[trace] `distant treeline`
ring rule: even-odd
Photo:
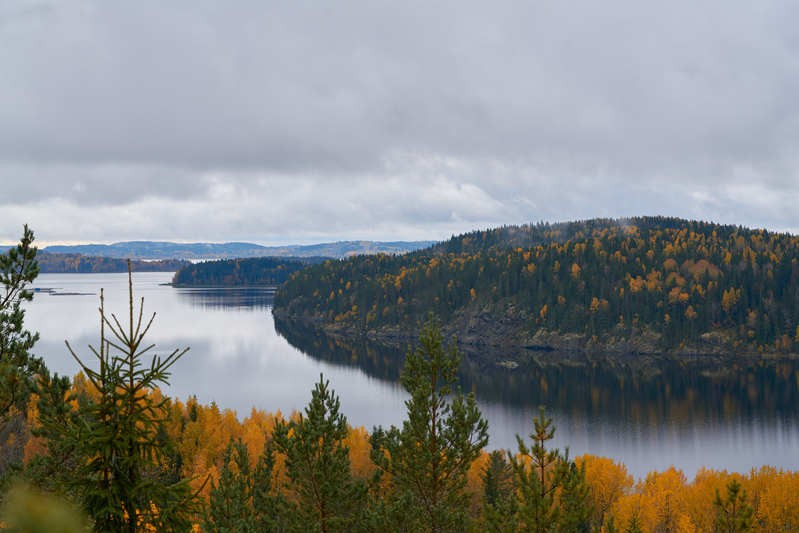
[[[127,272],[127,260],[124,259],[76,254],[70,254],[39,252],[36,257],[41,273],[114,273]],[[173,272],[189,264],[187,261],[170,259],[170,260],[147,261],[135,260],[131,261],[132,270],[136,272]]]
[[[173,285],[186,286],[242,286],[279,285],[283,283],[294,273],[312,264],[318,264],[329,259],[320,257],[304,258],[291,258],[262,257],[258,258],[250,258],[219,260],[186,265],[175,273],[173,280]]]
[[[599,219],[557,224],[533,224],[466,233],[428,249],[400,256],[377,255],[315,265],[295,275],[276,293],[275,312],[286,317],[301,318],[345,331],[376,334],[413,333],[415,325],[431,311],[442,318],[446,330],[467,339],[471,334],[519,345],[559,345],[568,340],[569,346],[599,348],[625,345],[629,350],[720,351],[798,351],[799,335],[799,238],[793,235],[674,218],[644,217],[624,220]]]
[[[50,253],[67,253],[97,256],[153,260],[158,259],[174,259],[199,260],[225,259],[251,257],[280,257],[289,259],[293,257],[313,258],[318,257],[339,258],[353,255],[379,253],[394,253],[399,254],[427,247],[435,243],[431,241],[395,241],[391,242],[369,241],[344,241],[306,245],[264,246],[252,243],[240,242],[218,243],[181,243],[150,241],[130,241],[109,244],[55,245],[47,247],[42,251]]]

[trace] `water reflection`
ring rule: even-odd
[[[793,419],[799,412],[799,362],[795,360],[743,360],[730,363],[713,357],[675,358],[639,356],[605,358],[580,354],[519,350],[499,353],[487,351],[478,352],[466,348],[459,374],[462,389],[475,392],[480,401],[524,408],[544,405],[555,411],[573,416],[650,426],[668,422],[682,426],[712,426],[725,422],[756,419],[767,422],[787,417]],[[276,331],[291,344],[309,356],[332,363],[357,367],[371,376],[390,381],[398,380],[404,356],[404,350],[364,340],[351,341],[330,337],[313,328],[275,318]]]
[[[272,412],[289,413],[304,408],[321,373],[331,381],[341,399],[343,409],[352,424],[366,426],[395,424],[401,422],[404,393],[397,385],[369,377],[357,368],[327,363],[304,355],[276,334],[270,310],[272,291],[259,288],[235,289],[198,288],[186,289],[169,286],[170,273],[133,273],[135,295],[145,299],[145,314],[155,311],[158,315],[148,335],[147,341],[154,343],[158,354],[180,347],[191,347],[190,352],[173,366],[168,393],[182,399],[195,394],[202,403],[216,402],[220,407],[234,409],[243,417],[254,407]],[[55,297],[40,292],[27,307],[26,326],[42,335],[35,349],[53,372],[70,376],[79,370],[64,345],[65,338],[82,354],[88,354],[87,345],[96,345],[98,338],[98,296],[73,296]],[[127,274],[42,274],[37,281],[37,287],[56,287],[73,294],[90,292],[97,295],[104,288],[106,311],[114,313],[125,313],[128,303]]]
[[[274,299],[275,287],[233,287],[229,288],[221,287],[219,288],[174,288],[179,298],[192,306],[207,309],[242,308],[262,309],[271,308]]]
[[[774,361],[723,363],[715,359],[672,360],[647,357],[601,359],[582,355],[516,351],[499,353],[467,352],[459,374],[464,389],[476,391],[480,408],[489,422],[490,448],[514,448],[516,434],[528,434],[537,405],[545,404],[557,424],[555,446],[569,446],[573,454],[592,453],[623,461],[636,477],[674,464],[691,477],[700,466],[743,471],[766,464],[793,469],[799,468],[799,390],[799,369],[796,361]],[[175,365],[168,393],[181,399],[196,394],[203,403],[214,401],[245,416],[253,406],[270,411],[290,412],[305,407],[311,390],[322,372],[341,397],[343,411],[353,425],[369,427],[402,423],[407,396],[398,384],[405,347],[388,347],[361,340],[353,342],[332,339],[315,330],[271,318],[272,291],[257,288],[235,289],[179,289],[165,285],[172,275],[160,273],[134,274],[135,295],[146,297],[145,312],[158,311],[158,317],[147,339],[163,349],[190,346],[192,351]],[[64,338],[85,354],[87,344],[97,343],[97,296],[79,296],[105,288],[106,309],[116,313],[127,309],[127,275],[114,274],[42,274],[36,286],[53,287],[68,295],[57,297],[41,291],[27,307],[26,325],[42,335],[35,349],[53,371],[72,376],[78,369],[63,345]]]

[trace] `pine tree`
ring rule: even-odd
[[[208,532],[219,533],[254,533],[259,531],[256,527],[252,500],[254,490],[248,450],[241,440],[235,441],[231,439],[223,456],[223,465],[218,483],[212,482],[211,486],[210,499],[205,522],[205,528]]]
[[[38,339],[38,334],[24,330],[24,321],[25,311],[22,306],[23,302],[32,300],[33,292],[26,287],[38,277],[39,269],[36,259],[37,248],[33,246],[34,233],[25,225],[20,243],[15,247],[0,255],[0,330],[0,426],[4,423],[14,407],[20,411],[27,400],[34,384],[33,377],[45,368],[41,360],[29,353]]]
[[[298,531],[319,531],[324,533],[338,531],[350,531],[357,522],[365,496],[365,486],[352,478],[349,456],[349,449],[344,443],[348,430],[346,418],[340,411],[340,400],[329,388],[329,383],[321,376],[312,393],[312,399],[301,415],[287,423],[281,421],[276,424],[273,436],[276,450],[285,456],[286,474],[290,482],[289,487],[296,497],[296,504],[288,511],[293,519],[292,529]]]
[[[275,458],[273,441],[271,439],[266,442],[263,452],[259,458],[253,476],[253,496],[252,496],[256,530],[260,532],[281,532],[287,530],[286,502],[276,483],[274,476]]]
[[[557,528],[561,531],[568,531],[576,533],[588,533],[590,529],[590,522],[593,509],[590,503],[590,488],[586,481],[585,466],[578,467],[575,462],[570,461],[567,454],[558,466],[561,470],[559,474],[561,487],[559,498],[560,514]]]
[[[722,499],[718,489],[716,491],[714,505],[717,514],[716,517],[715,530],[720,533],[739,533],[753,530],[754,511],[747,501],[746,491],[743,491],[740,484],[737,480],[733,479],[726,485],[726,498]]]
[[[405,526],[410,530],[437,532],[465,530],[468,522],[469,499],[465,491],[466,473],[487,442],[487,423],[477,408],[473,395],[466,396],[452,391],[461,357],[455,345],[445,348],[438,322],[431,318],[422,329],[419,346],[407,354],[402,376],[402,384],[412,397],[406,401],[407,417],[401,429],[393,427],[386,431],[377,427],[372,434],[372,459],[381,474],[389,474],[395,516],[398,511],[405,516]]]
[[[59,452],[48,458],[51,462],[67,457],[72,468],[66,471],[60,464],[49,470],[60,475],[58,482],[64,490],[78,499],[94,522],[94,531],[136,532],[148,525],[159,531],[187,531],[191,526],[191,515],[194,511],[194,499],[186,479],[167,485],[156,475],[162,455],[158,437],[167,415],[168,398],[157,400],[149,393],[160,384],[168,384],[169,370],[188,349],[175,350],[165,357],[153,356],[147,365],[142,358],[155,347],[142,343],[156,315],[143,323],[143,299],[137,315],[134,311],[132,280],[129,268],[129,314],[126,328],[114,314],[106,315],[102,290],[100,300],[100,348],[89,347],[100,368],[94,369],[83,362],[67,342],[68,349],[97,393],[96,398],[79,398],[77,410],[66,410],[64,398],[45,395],[40,403],[41,436],[45,436],[52,447]]]
[[[516,476],[520,497],[520,515],[526,531],[543,532],[552,530],[557,522],[559,510],[555,503],[555,493],[558,487],[560,452],[556,449],[546,450],[546,443],[553,438],[555,429],[552,425],[552,419],[546,417],[542,406],[538,417],[533,419],[534,430],[530,437],[534,443],[529,448],[520,436],[516,435],[519,457],[511,457],[511,463]]]
[[[250,466],[249,454],[247,448],[240,439],[231,440],[223,456],[223,466],[218,483],[212,482],[210,496],[204,526],[208,532],[242,533],[253,532],[265,533],[287,531],[287,517],[285,511],[287,503],[281,494],[276,490],[273,477],[275,461],[272,440],[268,440],[254,470]]]
[[[509,533],[517,531],[517,515],[518,511],[512,467],[508,462],[503,451],[495,450],[488,455],[488,463],[484,469],[482,478],[483,484],[483,517],[482,525],[484,530],[499,533]]]
[[[83,442],[78,438],[64,438],[76,428],[82,427],[81,419],[72,405],[78,404],[78,412],[86,407],[86,397],[74,394],[71,390],[71,383],[69,378],[57,374],[53,375],[46,369],[39,377],[36,387],[38,398],[37,403],[39,426],[32,429],[32,434],[43,439],[47,448],[47,454],[34,456],[25,469],[25,475],[39,488],[53,493],[66,487],[60,482],[72,477],[73,472],[77,470],[82,459],[80,448]]]

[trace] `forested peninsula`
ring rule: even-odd
[[[627,353],[725,354],[796,353],[799,346],[799,237],[790,234],[667,217],[641,217],[629,219],[599,219],[555,224],[543,223],[505,227],[463,234],[429,248],[404,255],[359,256],[342,261],[328,261],[297,272],[276,293],[274,313],[281,318],[306,322],[338,336],[365,336],[382,341],[410,340],[419,333],[419,325],[430,312],[441,318],[444,331],[466,344]]]
[[[327,258],[317,257],[298,257],[290,258],[268,257],[219,260],[185,265],[175,273],[172,284],[176,286],[274,286],[282,284],[294,273],[310,265],[322,262]]]

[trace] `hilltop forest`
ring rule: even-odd
[[[645,217],[622,220],[601,219],[555,224],[543,223],[504,227],[460,235],[425,250],[402,255],[359,256],[342,261],[329,261],[297,272],[276,292],[275,315],[307,322],[344,336],[363,335],[379,339],[413,338],[422,320],[431,312],[442,318],[446,334],[456,334],[462,342],[549,348],[596,349],[629,353],[667,351],[678,353],[769,352],[796,352],[799,340],[799,236],[675,218]]]

